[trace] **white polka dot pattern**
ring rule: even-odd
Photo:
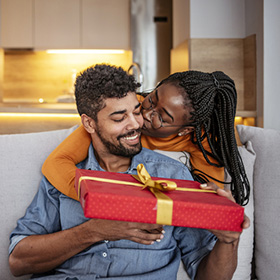
[[[149,190],[142,190],[141,187],[88,180],[81,181],[81,203],[84,209],[85,217],[92,218],[118,220],[148,223],[156,223],[157,211],[157,200]],[[173,201],[172,225],[177,226],[236,231],[242,231],[241,226],[244,214],[244,208],[223,197],[216,195],[218,194],[187,191],[177,191],[165,192]],[[125,174],[98,171],[84,170],[77,170],[76,182],[79,176],[89,176],[103,178],[109,178],[114,180],[132,182],[138,182],[131,175]],[[199,183],[191,181],[171,179],[177,183],[177,187],[199,189]]]

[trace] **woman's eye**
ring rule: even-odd
[[[154,107],[154,103],[151,97],[149,97],[149,101],[152,107],[153,105]]]

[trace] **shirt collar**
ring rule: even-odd
[[[85,161],[82,167],[79,168],[94,170],[103,171],[105,171],[106,170],[102,169],[97,160],[94,153],[94,149],[92,145],[93,144],[91,144],[88,151],[88,157]],[[135,155],[132,159],[131,164],[127,171],[120,173],[131,174],[136,174],[137,172],[137,168],[138,164],[143,163],[144,163],[144,160],[142,150],[139,154]]]

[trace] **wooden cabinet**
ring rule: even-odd
[[[82,0],[82,9],[81,44],[82,48],[113,49],[130,49],[130,9],[129,0]]]
[[[32,48],[33,46],[33,0],[1,0],[1,46],[4,48]]]
[[[34,15],[34,46],[36,49],[55,48],[80,48],[80,0],[35,0]]]
[[[5,48],[24,48],[47,49],[51,48],[64,49],[79,48],[102,49],[130,49],[130,9],[129,0],[1,0],[1,21],[2,39],[1,46]]]

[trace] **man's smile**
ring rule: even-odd
[[[123,137],[127,140],[134,140],[140,136],[138,135],[133,135],[135,136],[131,136]]]
[[[137,131],[133,131],[133,132],[128,133],[125,135],[123,135],[119,137],[118,137],[120,141],[122,139],[124,142],[130,145],[137,145],[140,141],[140,139],[141,133]]]

